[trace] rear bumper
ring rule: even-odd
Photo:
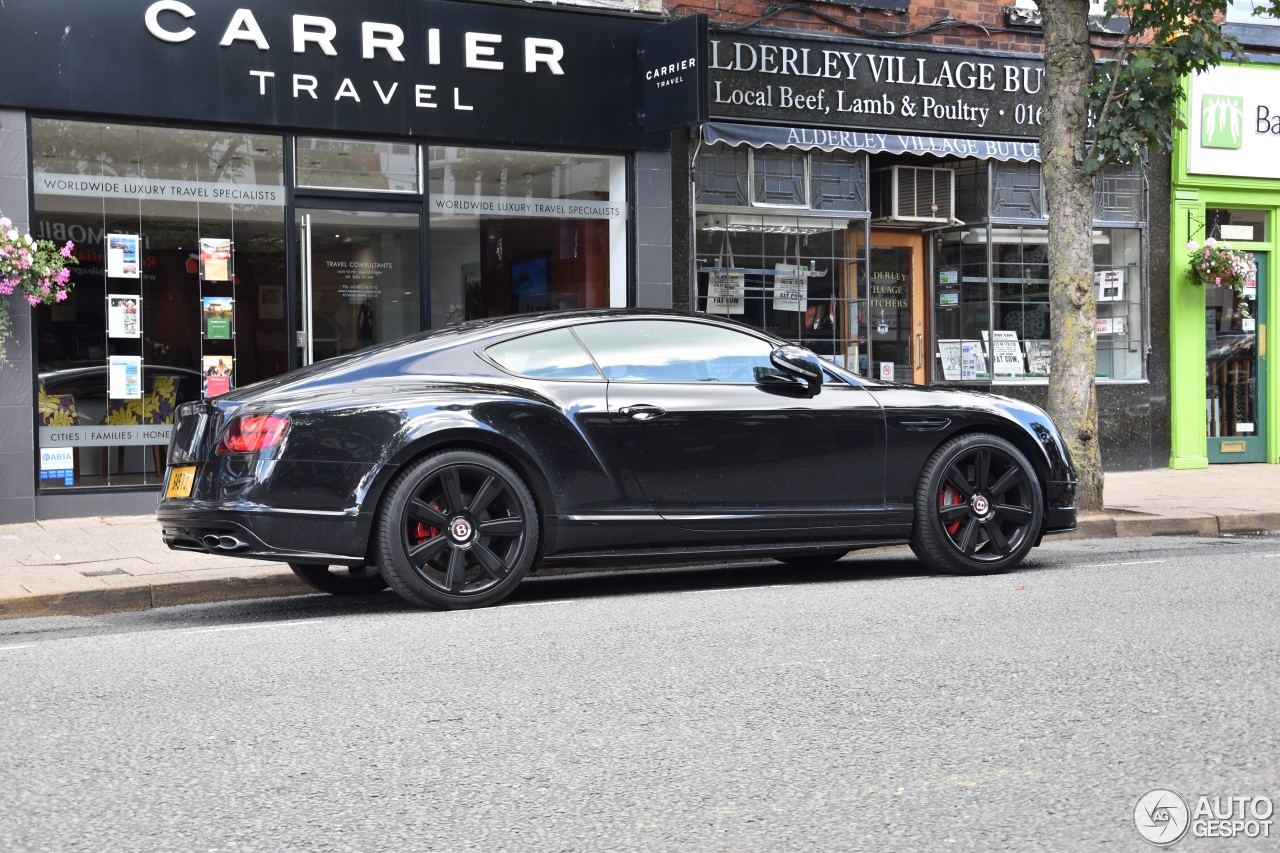
[[[263,560],[308,562],[335,565],[357,565],[365,563],[371,519],[363,515],[318,513],[285,513],[253,507],[174,506],[163,502],[157,511],[164,543],[172,549]]]
[[[1047,534],[1069,532],[1077,529],[1077,516],[1075,503],[1076,481],[1050,481],[1045,483],[1046,510],[1043,531]]]

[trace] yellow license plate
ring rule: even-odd
[[[166,494],[166,498],[185,498],[190,496],[193,487],[196,469],[195,465],[174,467],[171,471]]]

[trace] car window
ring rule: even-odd
[[[769,357],[772,347],[768,342],[736,330],[702,323],[661,320],[627,320],[582,325],[577,328],[578,334],[609,380],[664,382],[754,382],[756,367],[772,368]]]
[[[550,379],[585,379],[600,380],[600,374],[569,329],[556,329],[525,336],[491,346],[484,351],[497,364],[510,372],[525,376]]]

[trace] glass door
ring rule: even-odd
[[[297,214],[300,271],[298,341],[303,365],[415,333],[421,329],[421,225],[419,213],[389,211],[299,208]]]
[[[1265,349],[1259,346],[1267,304],[1268,259],[1265,253],[1255,253],[1258,288],[1246,290],[1243,296],[1226,287],[1206,288],[1206,418],[1208,434],[1208,456],[1211,463],[1266,462]]]

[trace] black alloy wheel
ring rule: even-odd
[[[380,593],[388,587],[388,583],[375,565],[364,565],[352,567],[309,564],[291,562],[287,564],[301,580],[316,590],[339,596],[352,596]]]
[[[911,545],[917,556],[936,569],[956,574],[974,575],[1006,571],[1019,563],[1036,543],[1043,518],[1043,495],[1035,470],[1025,456],[1007,440],[988,434],[969,434],[952,439],[937,449],[923,468],[916,495],[914,524]]]
[[[437,453],[412,465],[391,484],[380,514],[377,532],[380,563],[393,590],[413,604],[442,609],[478,607],[497,602],[510,593],[530,569],[536,556],[539,534],[538,512],[528,488],[511,468],[490,455],[473,451],[460,450]]]

